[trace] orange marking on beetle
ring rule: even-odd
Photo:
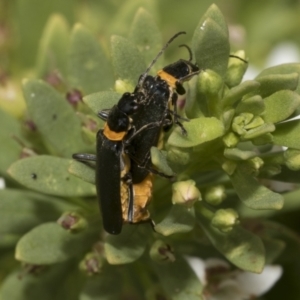
[[[133,216],[132,223],[139,223],[150,219],[150,214],[147,208],[148,205],[151,200],[152,196],[152,192],[153,182],[152,184],[153,177],[151,173],[140,183],[133,185],[134,198],[133,203]],[[128,217],[128,208],[129,203],[128,194],[126,194],[124,185],[122,185],[122,194],[121,196],[123,219],[124,222],[129,222]]]
[[[169,86],[174,89],[176,88],[176,85],[177,79],[173,76],[166,72],[162,70],[159,70],[157,73],[157,74],[161,79],[166,81]]]
[[[112,141],[122,141],[124,138],[127,132],[126,131],[118,132],[111,131],[107,123],[106,122],[103,130],[103,134],[107,137],[106,138]]]

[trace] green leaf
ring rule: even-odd
[[[245,140],[249,139],[253,139],[266,134],[274,131],[275,129],[275,128],[274,124],[270,124],[266,123],[258,127],[249,130],[241,137]]]
[[[1,285],[0,294],[0,299],[27,300],[51,300],[56,299],[57,290],[61,290],[67,268],[66,264],[60,264],[47,269],[43,271],[37,275],[28,273],[24,274],[24,270],[21,269],[13,272],[7,276]]]
[[[76,233],[69,232],[56,223],[48,222],[50,223],[45,223],[36,227],[24,235],[19,241],[16,247],[15,254],[16,259],[28,263],[36,265],[45,265],[59,263],[81,255],[90,248],[92,241],[96,236],[92,237],[92,232],[87,230]]]
[[[284,205],[282,209],[278,211],[276,210],[255,210],[247,208],[246,206],[241,203],[237,205],[237,209],[242,217],[247,218],[269,218],[278,215],[282,215],[289,212],[293,212],[299,209],[300,207],[299,199],[300,195],[300,191],[298,188],[297,190],[289,192],[282,194],[282,195],[284,199]],[[277,177],[275,177],[275,180],[277,180]]]
[[[293,121],[287,122],[276,125],[276,131],[272,133],[273,137],[274,144],[288,147],[289,148],[300,149],[300,141],[299,137],[300,129],[300,124],[299,120],[295,120]]]
[[[82,91],[84,95],[111,88],[113,85],[113,75],[110,63],[98,41],[95,38],[88,30],[78,23],[72,30],[68,65],[69,67],[69,79],[72,86]]]
[[[109,32],[114,33],[118,32],[124,36],[128,35],[129,28],[128,24],[131,24],[138,9],[142,7],[151,13],[152,15],[157,16],[159,15],[157,3],[152,1],[136,0],[129,0],[119,3],[118,10],[113,10],[113,20],[108,24],[110,25]]]
[[[192,208],[187,208],[183,205],[173,205],[171,209],[165,218],[159,223],[155,226],[155,230],[159,233],[165,236],[168,236],[177,233],[185,233],[189,232],[194,228],[195,224],[195,216],[194,209]]]
[[[299,258],[300,244],[300,239],[296,232],[293,231],[287,227],[281,224],[270,221],[262,220],[260,221],[256,220],[256,228],[258,228],[257,234],[264,237],[267,237],[281,241],[285,244],[285,248],[280,258],[280,262],[291,262]]]
[[[91,196],[97,194],[94,186],[76,177],[69,174],[68,169],[70,164],[70,160],[50,156],[42,155],[40,156],[36,156],[23,159],[16,162],[11,165],[8,171],[11,176],[20,183],[27,187],[47,194],[68,197]]]
[[[78,207],[69,203],[62,199],[52,197],[41,194],[22,190],[4,189],[0,191],[0,232],[2,236],[4,233],[17,234],[22,234],[40,223],[52,220],[58,219],[64,211],[75,209]]]
[[[102,92],[95,93],[84,97],[83,100],[95,114],[99,114],[97,113],[104,109],[109,109],[113,107],[113,105],[117,104],[121,97],[121,94],[118,93],[113,91],[104,91]]]
[[[174,174],[173,170],[170,167],[167,162],[166,155],[164,155],[164,153],[156,147],[151,147],[150,154],[151,152],[151,159],[153,166],[154,166],[159,169],[158,170],[166,175],[171,176],[175,175]]]
[[[9,15],[14,24],[14,28],[18,33],[18,49],[16,53],[21,63],[20,67],[31,68],[34,64],[36,59],[38,46],[38,41],[42,34],[43,29],[47,19],[53,14],[62,14],[68,21],[72,22],[74,17],[75,3],[71,0],[66,0],[62,2],[61,0],[53,0],[46,5],[40,6],[40,0],[28,0],[26,1],[19,1],[15,3],[15,5],[6,7],[10,10]],[[36,21],[35,22],[33,27],[32,20]]]
[[[176,260],[172,263],[163,264],[163,265],[155,263],[152,264],[156,274],[163,288],[169,297],[173,300],[199,300],[203,299],[202,294],[203,287],[199,279],[196,275],[183,257],[176,255]]]
[[[193,36],[192,43],[192,47],[194,51],[196,60],[198,65],[201,69],[210,69],[222,76],[225,76],[229,57],[229,52],[228,29],[223,16],[219,10],[216,5],[212,5],[201,20],[197,26]]]
[[[69,42],[69,27],[66,20],[63,16],[58,14],[53,14],[50,18],[47,23],[43,33],[42,38],[40,42],[37,60],[37,78],[43,78],[52,72],[59,70],[65,77],[67,70],[67,49]]]
[[[251,92],[254,92],[258,90],[260,85],[257,81],[252,80],[248,80],[235,87],[234,87],[227,92],[222,100],[222,107],[231,107],[238,101],[242,99],[242,97]]]
[[[263,241],[266,254],[266,265],[269,265],[275,262],[278,258],[283,252],[285,248],[285,244],[283,241],[267,237],[262,237],[262,241]]]
[[[122,37],[118,36],[113,36],[111,39],[111,45],[112,57],[113,65],[115,73],[117,79],[121,79],[127,81],[134,87],[135,87],[141,74],[146,70],[146,65],[141,53],[140,53],[135,45],[130,41]]]
[[[50,149],[52,151],[59,155],[67,157],[71,157],[73,153],[80,152],[87,148],[83,140],[81,133],[81,126],[80,121],[72,107],[68,103],[54,88],[40,80],[25,80],[23,83],[23,91],[30,116]]]
[[[254,115],[260,115],[264,112],[265,108],[265,104],[261,96],[260,95],[256,95],[246,99],[242,99],[238,104],[236,108],[236,114],[246,113],[250,113]]]
[[[133,20],[129,34],[129,38],[138,48],[141,53],[143,53],[146,61],[149,65],[161,49],[162,47],[162,39],[160,31],[152,16],[143,8],[139,8]],[[162,64],[154,64],[154,69],[158,70],[158,65],[162,66]]]
[[[273,192],[264,186],[259,183],[251,174],[249,168],[246,164],[239,164],[234,173],[230,177],[233,186],[241,201],[248,207],[254,209],[271,209],[278,210],[282,208],[284,201],[282,195]]]
[[[270,123],[276,123],[282,121],[286,119],[293,114],[296,109],[300,104],[300,96],[296,93],[291,91],[285,90],[277,92],[268,97],[264,99],[265,107],[265,112],[263,116],[265,122]]]
[[[125,264],[130,263],[138,259],[144,253],[147,242],[147,237],[151,229],[149,224],[140,224],[138,225],[124,226],[122,231],[120,235],[116,236],[112,235],[108,235],[105,240],[105,245],[104,245],[106,257],[109,263],[114,265],[119,264]]]
[[[227,24],[223,15],[221,11],[216,4],[212,4],[207,10],[203,16],[202,18],[205,19],[210,18],[219,25],[220,29],[221,27],[222,29],[227,36],[229,35],[228,28]]]
[[[10,164],[20,158],[22,147],[17,141],[13,139],[13,135],[20,139],[21,135],[21,126],[19,122],[8,114],[0,109],[0,145],[1,143],[0,152],[0,175],[7,177],[6,171]]]
[[[180,147],[191,147],[199,145],[205,142],[213,140],[223,135],[224,133],[224,128],[222,122],[213,117],[209,118],[200,117],[202,118],[193,119],[189,122],[185,122],[184,126],[187,131],[187,136],[182,135],[180,128],[176,128],[169,137],[168,142],[170,145]]]
[[[257,156],[257,153],[253,151],[248,151],[242,150],[238,148],[226,148],[224,151],[224,157],[225,157],[231,160],[247,160]]]
[[[232,263],[243,270],[252,272],[256,273],[260,273],[263,269],[265,262],[265,252],[263,244],[260,238],[254,234],[237,225],[235,225],[231,231],[227,233],[223,233],[211,225],[210,221],[207,219],[200,213],[196,209],[197,217],[201,226],[211,242],[216,249],[220,252]]]
[[[88,278],[79,297],[79,300],[120,300],[120,295],[121,285],[118,285],[118,288],[116,288],[116,283],[120,283],[121,281],[120,275],[111,267],[107,266],[102,269],[100,274],[91,278]]]
[[[275,74],[263,76],[256,78],[256,81],[260,83],[260,87],[259,94],[264,98],[268,96],[281,90],[289,90],[294,91],[297,87],[298,82],[299,78],[299,74],[297,73],[292,73],[288,74]]]
[[[76,176],[87,182],[94,184],[95,184],[95,169],[81,162],[79,162],[75,160],[73,160],[70,164],[70,166],[68,170],[71,174]]]
[[[283,64],[268,68],[262,71],[256,78],[257,79],[259,79],[269,75],[277,75],[297,73],[299,76],[300,74],[300,64],[298,63],[285,63],[287,64]],[[297,86],[295,90],[299,95],[300,93],[300,77],[298,77],[298,81]],[[290,75],[293,76],[295,75]]]

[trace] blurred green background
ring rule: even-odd
[[[252,64],[259,66],[262,65],[271,49],[277,44],[283,41],[292,41],[299,45],[300,39],[299,31],[300,25],[300,2],[296,0],[253,0],[249,1],[243,0],[220,0],[216,1],[206,0],[188,0],[184,1],[174,0],[136,0],[132,1],[116,0],[17,0],[0,0],[0,41],[1,69],[7,71],[32,67],[35,63],[39,40],[46,22],[52,13],[61,13],[68,21],[70,26],[77,22],[82,23],[94,32],[103,43],[107,43],[110,34],[117,34],[126,36],[137,7],[142,6],[153,14],[163,34],[163,40],[167,39],[177,31],[185,30],[189,34],[184,38],[189,41],[201,15],[213,3],[217,4],[225,16],[230,27],[232,49],[244,48]]]

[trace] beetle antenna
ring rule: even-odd
[[[182,34],[186,34],[186,32],[182,31],[177,33],[169,39],[169,40],[163,47],[157,55],[150,64],[146,70],[140,78],[138,85],[141,86],[149,72],[152,67],[156,62],[161,55],[162,55],[165,50],[175,38]]]
[[[235,55],[229,55],[229,57],[237,58],[238,59],[242,61],[247,64],[248,64],[248,61],[243,59],[243,58],[240,57]]]
[[[187,49],[189,53],[189,60],[187,61],[191,62],[193,58],[192,50],[191,49],[188,45],[184,44],[180,44],[182,45],[179,45],[179,47],[183,47]]]

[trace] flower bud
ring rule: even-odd
[[[165,263],[174,262],[176,258],[175,257],[173,250],[170,245],[166,243],[161,240],[158,240],[154,242],[150,250],[150,257],[156,262],[161,263]]]
[[[223,81],[220,75],[213,71],[208,69],[201,73],[199,77],[198,85],[199,91],[205,94],[210,95],[215,95],[219,92],[223,85]]]
[[[284,153],[284,157],[286,166],[291,170],[295,171],[300,170],[300,152],[299,150],[291,149],[287,149]]]
[[[63,227],[65,229],[74,232],[78,232],[86,229],[88,225],[87,220],[80,215],[79,213],[75,212],[65,212],[57,221],[57,223]]]
[[[241,50],[236,52],[232,55],[237,56],[235,57],[230,57],[228,64],[228,67],[225,79],[225,81],[229,87],[237,86],[241,81],[245,72],[247,69],[248,65],[246,62],[242,61],[241,59],[245,60],[245,51]],[[240,59],[237,58],[237,57],[238,57],[242,58]]]
[[[224,186],[220,185],[218,185],[207,189],[207,190],[205,194],[205,201],[210,204],[216,206],[222,203],[223,201],[226,197],[225,189]]]
[[[222,168],[228,175],[232,175],[234,172],[237,166],[237,163],[233,161],[229,160],[225,160],[222,164]]]
[[[197,187],[195,185],[195,181],[191,180],[185,180],[187,181],[182,181],[174,183],[172,186],[172,192],[173,190],[172,199],[172,203],[175,204],[182,204],[188,207],[192,207],[195,202],[201,200],[201,194]]]
[[[211,222],[214,227],[225,233],[228,232],[232,230],[233,226],[239,223],[238,216],[237,212],[235,210],[231,209],[220,209],[218,210],[217,210]]]
[[[227,133],[223,138],[223,141],[226,147],[230,148],[234,147],[238,144],[239,140],[239,138],[235,133],[231,132]]]
[[[251,165],[256,172],[258,172],[260,168],[264,165],[264,161],[259,157],[255,157],[249,160],[249,161]]]
[[[99,273],[101,269],[102,265],[102,260],[98,253],[92,252],[88,253],[87,253],[84,258],[79,264],[79,269],[88,275],[91,276]]]
[[[240,135],[242,135],[246,133],[247,131],[245,127],[248,124],[253,120],[254,116],[253,114],[249,113],[241,113],[241,114],[235,117],[232,124],[232,130]]]

